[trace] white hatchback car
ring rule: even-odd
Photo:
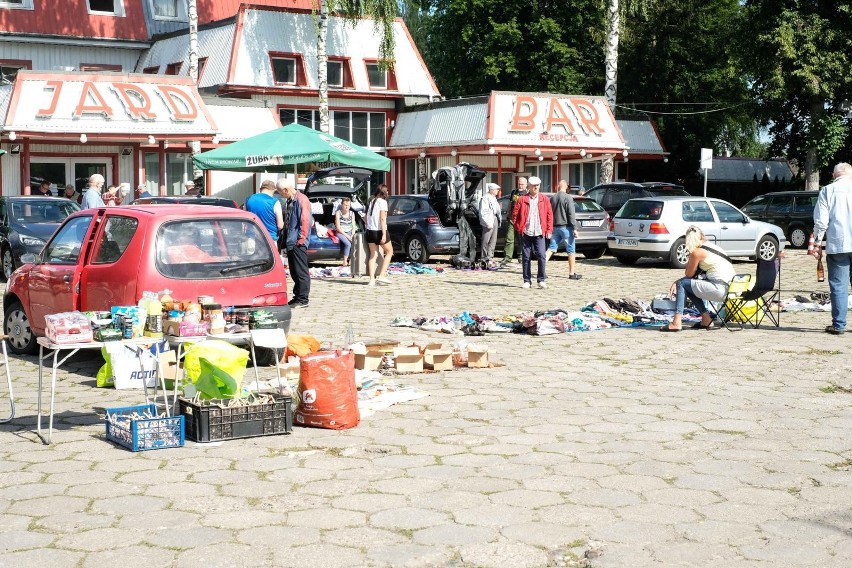
[[[731,257],[758,257],[765,260],[772,260],[783,250],[786,242],[783,230],[775,225],[753,220],[729,203],[718,199],[688,196],[665,196],[632,199],[625,203],[613,218],[612,230],[608,238],[608,248],[621,264],[632,265],[641,257],[653,257],[667,259],[674,268],[684,268],[689,257],[685,244],[685,231],[691,225],[695,225],[701,229],[709,241],[719,246]]]

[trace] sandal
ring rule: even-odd
[[[661,333],[662,332],[678,332],[682,331],[682,328],[671,328],[668,324],[660,328]]]
[[[712,321],[706,325],[701,324],[701,322],[698,322],[691,326],[691,329],[700,329],[709,330],[714,328],[713,322]]]

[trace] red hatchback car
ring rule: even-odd
[[[84,210],[69,216],[53,235],[40,253],[12,273],[3,301],[5,331],[11,351],[19,354],[36,352],[36,336],[45,335],[45,315],[74,310],[86,311],[107,310],[116,305],[135,305],[145,291],[159,292],[168,289],[175,299],[194,299],[205,294],[225,306],[262,308],[273,313],[282,329],[289,330],[291,311],[288,305],[286,272],[270,236],[253,215],[242,210],[202,205],[139,205]],[[259,364],[272,362],[272,353],[258,352]]]

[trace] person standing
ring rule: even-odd
[[[521,240],[514,226],[510,223],[507,231],[504,249],[504,257],[503,264],[514,262],[515,247],[515,242]],[[510,194],[509,205],[507,215],[509,220],[513,219],[513,215],[514,209],[520,197],[527,194],[527,178],[523,177],[519,177],[517,181],[517,186]]]
[[[54,196],[50,188],[50,182],[44,179],[40,184],[36,191],[35,195],[42,196]]]
[[[500,206],[496,197],[501,187],[495,183],[489,183],[486,185],[487,193],[481,198],[479,206],[479,218],[482,229],[482,234],[480,252],[480,259],[489,266],[493,259],[499,227],[501,223],[501,215]]]
[[[200,195],[198,190],[195,186],[194,181],[188,180],[184,183],[185,195],[188,196],[198,196]]]
[[[129,182],[121,182],[118,187],[118,196],[120,201],[119,204],[122,205],[131,205],[134,199],[130,186]]]
[[[849,163],[840,162],[833,169],[833,182],[827,185],[820,190],[813,216],[814,220],[814,234],[816,246],[812,254],[819,260],[822,256],[822,249],[819,245],[825,235],[826,241],[825,249],[830,293],[832,323],[824,329],[826,333],[840,335],[845,333],[850,285],[852,278],[850,274],[850,263],[852,263],[852,167]]]
[[[390,284],[391,280],[386,276],[393,252],[392,244],[390,240],[387,225],[388,201],[389,193],[387,185],[381,183],[377,188],[368,206],[366,229],[366,239],[370,250],[370,254],[367,265],[369,278],[368,286],[375,286],[377,282],[384,284]],[[378,277],[375,276],[378,257],[380,249],[383,255],[382,262]]]
[[[260,192],[250,196],[246,202],[246,210],[254,214],[260,219],[273,241],[277,245],[280,230],[284,227],[283,209],[280,202],[274,195],[276,188],[276,183],[271,180],[264,180],[260,186]]]
[[[288,201],[287,224],[283,227],[286,231],[286,250],[293,286],[293,297],[288,304],[292,307],[308,307],[309,303],[310,284],[310,278],[307,255],[307,242],[309,237],[312,217],[308,198],[302,193],[297,191],[291,183],[281,180],[278,184],[278,188]]]
[[[87,209],[104,207],[105,205],[101,197],[101,190],[105,182],[105,180],[103,176],[99,174],[94,174],[89,177],[87,188],[84,193],[81,205],[81,209]]]
[[[121,201],[120,197],[118,195],[118,186],[111,185],[102,195],[102,199],[105,205],[109,207],[119,205]]]
[[[546,272],[545,239],[550,238],[553,230],[553,214],[549,199],[540,195],[539,190],[541,180],[535,176],[531,176],[528,183],[528,194],[520,197],[515,206],[512,219],[515,228],[521,237],[522,253],[523,288],[531,288],[531,255],[534,248],[538,257],[537,276],[538,288],[547,288],[546,282]]]
[[[576,248],[576,231],[577,221],[574,201],[572,196],[567,192],[568,184],[566,180],[559,180],[557,187],[557,192],[551,199],[551,204],[553,211],[553,237],[550,242],[546,256],[548,261],[557,250],[561,242],[565,241],[566,252],[568,253],[569,273],[568,279],[578,280],[583,277],[575,272]]]
[[[73,184],[67,184],[64,188],[63,193],[63,197],[71,200],[76,202],[80,204],[82,200],[82,195],[77,192]]]

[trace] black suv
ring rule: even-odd
[[[662,195],[689,195],[682,186],[660,182],[648,182],[644,184],[629,182],[615,182],[597,185],[585,193],[583,197],[588,197],[602,206],[612,218],[629,199],[645,197],[656,197]]]
[[[803,248],[807,246],[808,238],[813,229],[813,214],[819,191],[786,191],[769,193],[755,197],[745,205],[741,210],[751,218],[774,224],[782,228],[791,246],[798,248]]]

